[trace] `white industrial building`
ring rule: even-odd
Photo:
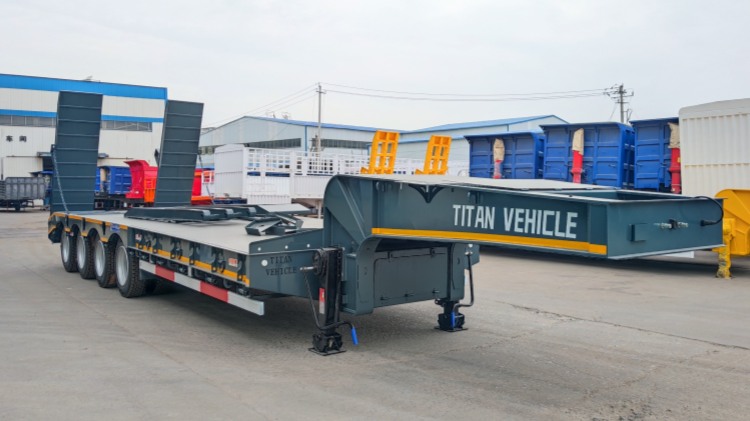
[[[554,115],[524,117],[441,125],[417,130],[401,132],[398,150],[398,156],[402,158],[415,159],[421,159],[425,156],[427,144],[431,135],[452,136],[450,156],[450,161],[469,162],[469,145],[464,136],[471,135],[488,135],[512,132],[522,132],[526,131],[541,132],[540,125],[551,124],[566,124],[566,121]]]
[[[52,163],[49,157],[50,147],[54,143],[58,93],[62,91],[71,91],[102,94],[103,98],[99,153],[99,165],[123,165],[123,161],[133,159],[143,159],[155,166],[154,151],[160,147],[167,92],[166,88],[27,76],[0,74],[0,177],[27,176],[32,172],[52,169]]]
[[[234,144],[242,144],[248,147],[268,149],[289,149],[303,151],[309,151],[314,149],[318,128],[318,123],[314,122],[262,117],[245,116],[216,128],[205,129],[200,138],[200,148],[204,166],[213,166],[213,153],[218,146]],[[321,128],[321,146],[326,154],[354,154],[364,156],[369,154],[369,147],[377,128],[322,123]]]
[[[200,139],[201,152],[204,167],[214,166],[213,153],[217,147],[230,144],[242,144],[247,147],[271,149],[287,149],[306,151],[313,149],[318,127],[317,122],[246,116],[221,126],[205,130]],[[491,134],[525,131],[541,131],[540,124],[563,124],[567,121],[553,115],[526,117],[450,124],[409,131],[381,129],[400,132],[398,158],[424,160],[427,143],[431,135],[447,135],[453,138],[449,161],[469,163],[469,147],[464,135]],[[376,128],[322,123],[321,132],[322,146],[325,154],[354,155],[367,156]]]

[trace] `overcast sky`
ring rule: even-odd
[[[288,112],[294,120],[317,120],[317,104],[313,84],[324,82],[323,122],[408,130],[449,123],[549,114],[574,122],[618,120],[613,101],[605,96],[533,101],[493,102],[456,102],[408,101],[341,94],[332,84],[381,90],[432,93],[479,94],[527,93],[603,89],[620,82],[636,93],[631,100],[632,119],[676,116],[680,107],[718,100],[750,97],[750,2],[738,0],[688,1],[498,1],[391,0],[368,1],[298,0],[276,1],[13,1],[0,2],[0,73],[79,79],[89,76],[101,81],[167,87],[171,99],[205,102],[204,127],[246,114],[265,115],[266,111]],[[296,93],[285,104],[263,108],[267,104]]]

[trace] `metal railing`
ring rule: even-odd
[[[367,167],[370,157],[363,155],[329,154],[318,154],[313,152],[250,148],[246,148],[248,166],[247,171],[258,175],[277,174],[302,175],[300,176],[314,175],[359,174],[362,167]],[[395,158],[394,174],[415,174],[418,169],[422,169],[424,165],[423,160],[413,159]],[[449,162],[448,168],[449,174],[461,175],[462,170],[468,170],[468,163],[460,162]]]

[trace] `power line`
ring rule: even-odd
[[[528,101],[575,98],[592,97],[606,95],[606,91],[586,93],[539,96],[518,97],[508,98],[476,98],[468,97],[442,98],[407,96],[386,95],[351,92],[339,90],[327,89],[327,92],[339,93],[339,94],[379,98],[403,100],[442,102],[499,102],[522,101]]]
[[[276,111],[285,108],[290,107],[296,104],[304,101],[309,99],[314,96],[314,91],[312,92],[306,92],[290,99],[284,102],[278,103],[273,105],[273,110],[266,108],[261,108],[257,109],[252,112],[248,112],[243,115],[260,115],[262,111],[265,111],[266,113]]]
[[[615,103],[613,107],[612,111],[609,117],[608,121],[611,121],[617,108],[617,103]]]
[[[289,104],[285,104],[285,102],[291,101],[299,97],[308,92],[313,88],[317,86],[317,84],[311,84],[300,90],[260,107],[235,115],[216,121],[208,126],[213,126],[221,124],[235,119],[247,115],[252,115],[265,109],[272,106],[280,107],[281,106],[289,106]]]
[[[310,92],[310,89],[314,88],[316,85],[313,84],[308,86],[303,89],[272,102],[265,105],[257,108],[248,112],[250,114],[260,111],[269,107],[279,107],[284,106],[284,104]]]
[[[485,94],[461,94],[439,93],[411,92],[364,88],[341,84],[325,83],[325,85],[342,88],[340,89],[329,89],[325,91],[345,95],[400,100],[438,102],[497,102],[530,101],[583,98],[606,95],[614,98],[615,94],[619,96],[617,103],[621,105],[621,120],[625,116],[624,103],[624,98],[633,95],[632,91],[625,91],[622,85],[615,85],[609,88],[527,93]],[[300,90],[265,105],[228,118],[220,120],[209,126],[214,126],[247,115],[254,115],[270,107],[280,108],[292,106],[310,99],[323,90],[322,83],[314,83]],[[314,87],[317,90],[311,91]],[[314,95],[309,95],[312,91]]]
[[[301,99],[291,103],[283,105],[284,106],[279,106],[276,108],[284,107],[282,108],[287,108],[302,102],[307,101],[315,97],[317,93],[313,93]]]
[[[329,83],[324,83],[327,85],[342,88],[350,89],[373,92],[391,93],[409,95],[436,96],[472,97],[489,97],[512,96],[525,96],[548,95],[573,94],[584,93],[603,93],[614,88],[606,88],[579,90],[548,92],[524,93],[513,93],[491,94],[467,94],[445,93],[436,93],[414,92],[397,91],[365,88]]]

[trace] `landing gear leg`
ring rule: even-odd
[[[438,325],[436,329],[449,332],[454,332],[464,330],[468,330],[464,327],[465,318],[463,314],[458,311],[462,307],[471,307],[474,303],[474,296],[473,273],[471,259],[472,251],[466,251],[467,268],[469,273],[470,295],[470,304],[462,304],[457,301],[442,299],[436,300],[435,303],[443,307],[443,313],[438,315]]]
[[[330,331],[322,331],[319,333],[313,334],[312,346],[309,350],[319,355],[326,356],[346,352],[342,348],[343,343],[341,334],[335,331],[335,329],[331,329]]]
[[[342,251],[338,249],[325,249],[319,251],[311,267],[301,268],[305,275],[305,280],[316,325],[319,331],[312,336],[312,346],[309,350],[320,355],[325,356],[345,352],[342,348],[343,343],[341,334],[337,332],[337,328],[342,325],[347,325],[351,327],[353,344],[357,345],[356,331],[350,322],[339,320],[341,293],[341,263]],[[312,294],[307,276],[308,271],[318,276],[320,287],[319,294],[320,310],[324,317],[322,326],[313,303]]]
[[[438,315],[438,324],[437,329],[450,332],[465,330],[464,325],[465,318],[463,314],[458,311],[455,307],[458,303],[457,301],[450,301],[440,299],[442,300],[436,300],[436,304],[443,307],[443,313]]]

